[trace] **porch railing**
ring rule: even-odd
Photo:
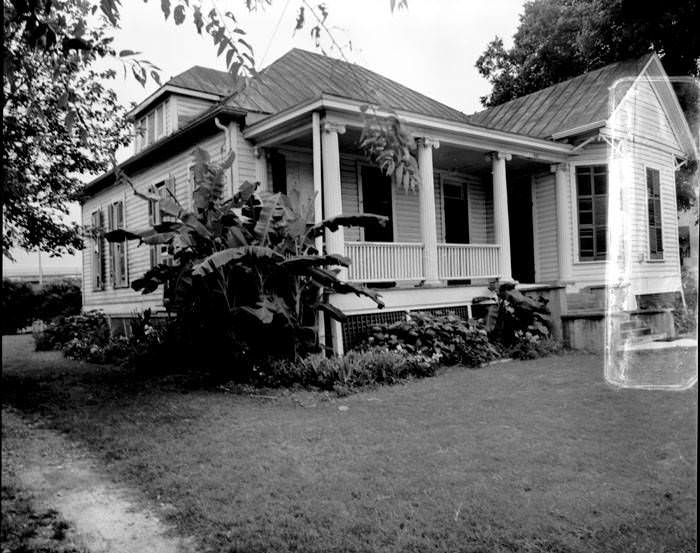
[[[497,278],[499,274],[499,245],[495,244],[438,244],[438,275],[441,280],[449,280],[479,278]]]
[[[348,271],[348,280],[359,282],[403,281],[423,280],[423,243],[375,242],[345,242],[345,253],[352,261]]]

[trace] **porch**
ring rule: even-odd
[[[264,189],[298,195],[303,204],[310,200],[314,205],[312,221],[342,213],[373,213],[388,216],[386,228],[342,228],[318,240],[317,247],[349,257],[352,264],[339,275],[348,281],[380,288],[386,312],[463,306],[470,313],[472,297],[487,295],[490,281],[550,282],[559,280],[558,254],[567,255],[568,236],[558,240],[558,230],[566,231],[567,225],[557,224],[567,209],[559,209],[553,198],[556,184],[558,203],[568,200],[558,190],[569,185],[568,167],[562,164],[571,146],[536,140],[536,144],[522,144],[530,139],[495,136],[484,132],[477,138],[469,135],[475,128],[455,123],[448,129],[429,129],[436,121],[407,126],[416,141],[420,183],[417,190],[405,190],[368,164],[358,147],[363,122],[358,111],[336,108],[282,116],[277,126],[271,123],[250,126],[243,136],[255,145],[256,175]],[[533,207],[538,177],[548,187],[545,195],[553,202],[541,205],[548,226],[541,231],[547,235],[547,254],[538,256],[535,222],[540,216]],[[336,296],[330,300],[349,316],[377,313],[376,306],[364,298]],[[342,351],[341,327],[333,322],[330,328],[335,351]]]

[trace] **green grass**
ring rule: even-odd
[[[154,503],[174,506],[165,510],[184,534],[194,534],[213,551],[307,551],[624,552],[695,552],[697,388],[681,393],[613,389],[604,383],[601,357],[573,354],[529,362],[510,362],[479,370],[449,369],[434,378],[357,394],[344,399],[301,404],[293,395],[267,399],[203,389],[187,391],[176,379],[148,379],[131,372],[70,362],[53,353],[34,354],[25,338],[3,338],[3,400],[32,416],[41,415],[46,424],[85,444],[104,460],[113,477],[141,489]]]
[[[71,537],[67,533],[70,527],[68,523],[60,517],[56,511],[37,508],[32,499],[27,493],[11,485],[2,484],[2,512],[0,528],[0,546],[3,552],[22,553],[88,553],[83,547],[76,545]]]

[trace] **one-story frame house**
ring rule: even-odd
[[[134,154],[120,165],[140,190],[171,190],[185,206],[191,202],[191,151],[198,144],[219,160],[232,148],[237,158],[227,175],[226,194],[231,196],[244,181],[259,182],[262,190],[298,192],[302,198],[316,197],[317,216],[327,217],[341,213],[370,212],[389,216],[387,227],[342,229],[326,239],[326,251],[351,257],[348,280],[382,287],[383,311],[367,299],[348,295],[331,298],[349,317],[347,323],[330,325],[334,348],[341,352],[368,323],[400,317],[407,310],[449,309],[470,316],[472,298],[487,295],[490,280],[514,280],[524,289],[559,290],[559,314],[571,316],[602,307],[594,291],[606,285],[610,230],[616,219],[607,212],[610,196],[623,198],[628,234],[625,242],[627,309],[635,309],[638,298],[678,292],[681,286],[674,176],[678,162],[697,157],[697,145],[658,56],[652,52],[639,59],[615,63],[470,116],[365,68],[295,48],[258,73],[246,86],[236,88],[230,74],[196,66],[169,80],[131,111],[135,129]],[[140,295],[129,285],[159,259],[160,251],[130,243],[111,248],[99,238],[83,251],[84,309],[101,309],[114,319],[127,318],[147,308],[162,310],[162,293]],[[380,103],[379,116],[395,113],[416,142],[421,181],[417,191],[406,191],[369,164],[358,145],[363,123],[361,105]],[[82,210],[83,224],[145,229],[149,222],[149,206],[107,172],[87,185]],[[624,150],[624,180],[610,161]]]

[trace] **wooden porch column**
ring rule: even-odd
[[[551,170],[555,175],[556,203],[557,237],[557,249],[558,257],[559,279],[562,284],[572,281],[571,247],[570,228],[568,215],[569,207],[569,184],[570,166],[566,163],[551,165]]]
[[[501,281],[512,281],[509,222],[507,189],[506,170],[505,162],[512,158],[511,154],[500,152],[493,152],[491,155],[492,164],[493,186],[494,227],[496,243],[500,246],[499,251],[499,261],[500,277]]]
[[[419,188],[420,229],[423,246],[423,269],[425,285],[430,286],[436,286],[440,284],[438,276],[437,233],[432,149],[439,147],[439,141],[426,137],[417,139],[418,151],[418,162],[421,182]]]
[[[321,133],[320,116],[318,112],[312,112],[312,138],[313,172],[314,206],[314,223],[319,223],[323,218],[322,166],[321,155]],[[324,348],[326,344],[325,321],[324,313],[319,310],[317,314],[317,332],[319,344]],[[318,236],[315,240],[315,247],[319,254],[323,254],[323,236]],[[319,292],[323,295],[323,289]]]
[[[324,219],[342,214],[342,199],[338,134],[345,133],[345,126],[338,124],[324,121],[322,125],[322,162]],[[344,233],[342,226],[336,232],[326,231],[326,249],[328,253],[344,254]]]
[[[340,163],[338,135],[345,133],[345,125],[324,121],[321,126],[323,193],[324,219],[342,214],[342,201]],[[342,226],[335,232],[326,231],[325,236],[326,252],[344,255],[344,230]],[[343,355],[344,349],[341,324],[337,321],[331,319],[331,327],[333,350],[336,355]],[[341,280],[347,280],[347,268],[342,268],[338,275]]]

